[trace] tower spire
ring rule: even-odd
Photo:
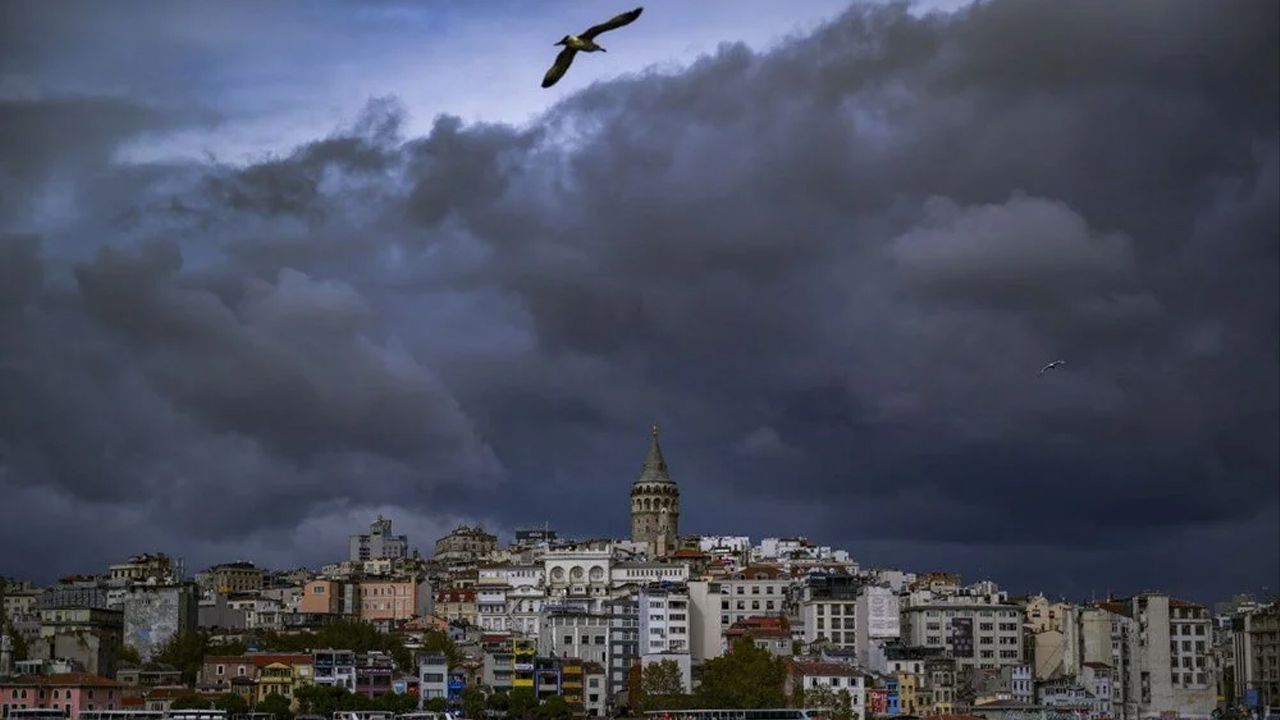
[[[643,464],[641,474],[636,483],[650,482],[673,483],[669,476],[662,451],[659,442],[659,427],[655,422],[651,427],[651,444]]]

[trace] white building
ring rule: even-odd
[[[541,656],[577,658],[607,667],[609,663],[609,641],[610,619],[607,615],[594,614],[586,612],[566,609],[545,612],[540,625],[538,651]]]
[[[408,546],[407,535],[396,536],[392,534],[392,524],[390,519],[384,519],[380,514],[370,527],[370,533],[366,535],[359,534],[350,536],[349,545],[349,561],[362,563],[368,560],[388,558],[403,558],[408,556]]]
[[[859,663],[863,668],[880,673],[887,672],[886,644],[900,638],[900,614],[898,596],[887,587],[864,586],[855,603],[855,649]]]
[[[856,649],[857,638],[856,602],[862,586],[856,578],[848,575],[835,575],[823,577],[811,577],[800,593],[799,622],[803,630],[803,641],[807,644],[835,648]]]
[[[608,704],[608,684],[605,670],[602,666],[592,663],[585,663],[584,668],[584,682],[583,701],[584,711],[587,717],[605,717]]]
[[[612,554],[609,548],[601,549],[557,549],[546,552],[542,557],[548,598],[589,599],[593,601],[593,609],[598,611],[600,601],[608,597],[611,577]]]
[[[699,541],[699,548],[703,553],[712,554],[721,551],[744,554],[750,553],[751,547],[750,538],[746,536],[724,536],[712,535],[710,536],[700,536]]]
[[[642,656],[667,653],[690,653],[690,603],[688,589],[684,586],[643,587],[638,595],[639,629],[639,651]]]
[[[1085,662],[1079,675],[1079,680],[1082,686],[1092,695],[1093,703],[1090,715],[1094,720],[1113,717],[1112,711],[1113,679],[1112,667],[1103,663]]]
[[[965,592],[944,595],[927,590],[919,590],[908,594],[906,606],[901,610],[901,637],[907,646],[944,648],[956,659],[958,667],[993,668],[1024,664],[1022,634],[1023,610],[1008,602],[1006,593],[1001,592],[980,594]]]
[[[437,699],[448,699],[448,666],[446,656],[442,655],[424,655],[419,658],[418,668],[419,690],[419,709],[421,710],[426,700]]]
[[[349,691],[354,691],[356,681],[355,654],[352,650],[329,649],[318,649],[313,652],[314,682],[318,685],[343,687]]]
[[[866,693],[867,687],[865,675],[852,666],[842,663],[806,661],[795,661],[792,666],[791,673],[792,693],[796,686],[803,687],[806,692],[820,686],[825,687],[836,693],[848,692],[855,718],[866,718]]]
[[[773,565],[758,564],[749,566],[730,574],[721,581],[721,601],[720,620],[722,627],[726,628],[746,618],[754,616],[778,616],[787,614],[787,592],[792,583],[790,575]]]
[[[477,623],[483,630],[499,632],[508,631],[534,637],[538,635],[541,615],[546,599],[543,567],[538,565],[500,565],[479,568],[477,572],[476,593]]]
[[[721,613],[723,598],[723,587],[721,583],[704,580],[695,580],[687,583],[690,605],[690,651],[693,663],[699,664],[710,658],[718,656],[723,652],[722,636],[725,630]]]
[[[610,573],[610,589],[614,591],[623,589],[636,588],[650,584],[663,582],[684,584],[689,580],[689,569],[687,565],[650,562],[618,562],[612,565]]]
[[[847,551],[826,546],[817,546],[804,537],[794,538],[764,538],[759,546],[753,548],[751,554],[751,562],[776,561],[786,565],[796,561],[823,562],[845,565],[856,567]]]

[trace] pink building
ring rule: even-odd
[[[432,605],[429,585],[425,582],[420,583],[413,580],[365,580],[360,583],[361,609],[360,618],[366,621],[389,620],[397,621],[406,620],[429,613]]]
[[[112,680],[86,673],[66,673],[43,676],[22,676],[0,681],[0,716],[11,709],[30,708],[62,709],[72,718],[77,717],[80,711],[121,709],[123,685]]]

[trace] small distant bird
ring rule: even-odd
[[[595,43],[594,38],[603,33],[629,24],[634,21],[641,15],[643,8],[639,7],[631,11],[621,14],[604,23],[593,26],[579,36],[567,35],[554,45],[563,45],[564,49],[558,54],[552,66],[547,72],[542,82],[542,88],[551,87],[566,73],[578,51],[589,52],[608,52],[605,48]]]
[[[1065,365],[1065,360],[1056,360],[1046,365],[1040,369],[1039,374],[1042,375],[1048,371],[1053,370]]]

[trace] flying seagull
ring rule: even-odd
[[[593,26],[579,36],[567,35],[554,45],[563,45],[564,49],[558,54],[552,66],[547,72],[542,82],[542,88],[551,87],[566,73],[578,51],[588,52],[607,51],[604,47],[600,46],[594,41],[595,37],[603,33],[629,24],[637,19],[644,9],[640,7],[619,15],[604,23]]]
[[[1048,371],[1058,368],[1066,364],[1064,360],[1056,360],[1046,365],[1040,369],[1039,374],[1042,375]]]

